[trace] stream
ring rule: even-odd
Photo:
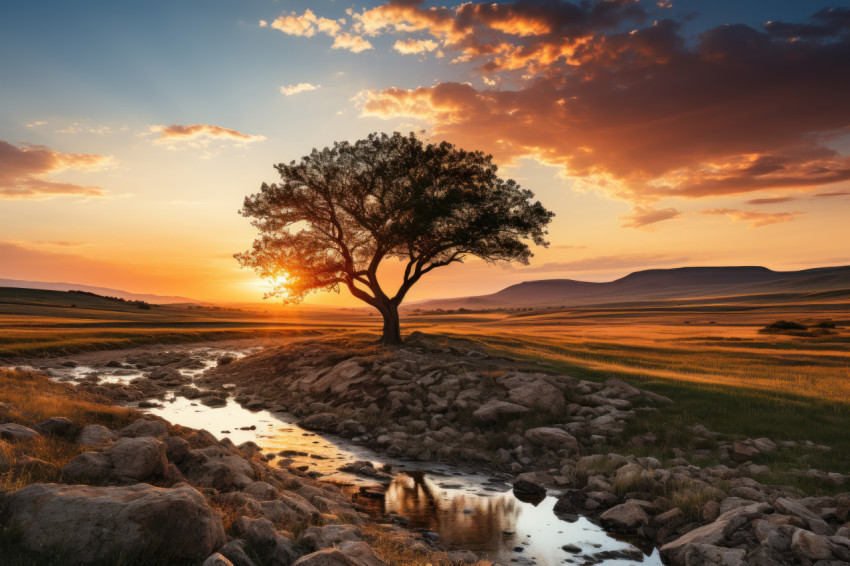
[[[342,438],[312,433],[297,426],[295,417],[286,413],[246,410],[229,397],[224,407],[209,407],[169,392],[162,405],[140,410],[162,417],[175,424],[209,431],[219,439],[228,437],[237,445],[247,441],[256,442],[266,454],[275,454],[280,464],[298,467],[323,480],[337,484],[348,494],[358,498],[360,492],[383,493],[383,497],[359,497],[358,502],[372,515],[380,517],[393,512],[410,520],[406,527],[428,532],[449,550],[468,550],[497,563],[548,566],[564,564],[620,566],[641,564],[662,565],[657,549],[648,555],[629,543],[617,540],[584,517],[569,521],[555,515],[553,510],[557,497],[549,495],[536,504],[517,499],[505,479],[438,463],[404,461],[391,458]],[[53,364],[46,370],[54,379],[70,382],[97,378],[104,382],[126,382],[142,376],[143,370],[109,367],[100,359],[93,363],[81,355],[66,358],[85,365]],[[222,356],[241,357],[259,349],[207,346],[181,346],[180,350],[192,364],[179,372],[193,379],[215,365]],[[371,461],[376,470],[392,470],[383,479],[343,472],[338,468],[356,461]],[[122,351],[111,351],[109,360],[121,359]]]

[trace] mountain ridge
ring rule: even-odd
[[[775,271],[762,266],[696,266],[666,269],[651,269],[638,271],[608,282],[591,282],[569,279],[544,279],[521,282],[491,294],[443,299],[432,299],[416,303],[416,308],[505,308],[582,306],[607,302],[642,300],[692,299],[698,297],[716,297],[771,293],[792,293],[850,289],[850,266],[824,267],[793,271]]]

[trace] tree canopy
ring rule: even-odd
[[[384,318],[383,343],[401,343],[398,308],[412,286],[429,271],[474,256],[489,262],[516,261],[527,263],[532,254],[528,242],[545,246],[546,227],[554,215],[512,179],[500,179],[491,156],[478,151],[466,151],[446,142],[425,144],[414,135],[396,134],[372,134],[353,143],[339,142],[289,163],[275,165],[282,182],[262,185],[259,193],[247,196],[240,214],[250,218],[260,233],[250,249],[235,256],[242,266],[251,268],[274,285],[268,296],[278,296],[288,302],[299,301],[311,291],[348,289],[352,295],[379,310]],[[378,281],[378,266],[389,257],[404,262],[404,275],[398,288],[388,292]]]

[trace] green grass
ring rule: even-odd
[[[554,371],[590,381],[603,381],[611,377],[617,377],[636,386],[671,398],[675,403],[656,412],[642,413],[628,425],[621,439],[597,447],[598,453],[615,452],[651,456],[667,461],[674,457],[673,448],[697,448],[713,450],[718,442],[696,437],[687,428],[699,424],[724,435],[725,439],[768,437],[773,440],[807,440],[830,447],[829,451],[806,449],[782,450],[755,458],[754,462],[770,466],[773,471],[780,472],[795,468],[803,470],[813,468],[829,472],[850,473],[850,436],[847,432],[850,421],[850,404],[781,392],[771,392],[758,389],[645,376],[635,373],[620,374],[607,370],[599,370],[559,360],[559,348],[550,345],[551,356],[541,356],[538,348],[533,356],[520,354],[524,340],[486,337],[476,337],[483,346],[495,352],[519,357],[529,362],[536,362]],[[812,478],[791,478],[784,475],[769,478],[772,483],[791,484],[807,493],[834,493],[847,490]],[[654,447],[639,448],[624,445],[628,438],[651,431],[659,439]]]

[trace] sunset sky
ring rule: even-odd
[[[528,1],[489,3],[222,0],[121,2],[17,0],[3,4],[0,30],[0,278],[70,282],[206,300],[257,301],[265,287],[231,257],[249,247],[256,232],[238,212],[244,196],[277,179],[272,166],[341,140],[355,140],[375,131],[424,131],[426,137],[492,153],[504,176],[514,178],[555,212],[548,249],[538,249],[530,265],[490,266],[474,260],[430,273],[409,295],[409,300],[492,292],[522,280],[550,278],[610,280],[638,269],[692,265],[763,265],[779,271],[850,263],[850,8],[846,2],[751,0],[683,1]],[[311,303],[356,304],[348,296],[312,296]]]

